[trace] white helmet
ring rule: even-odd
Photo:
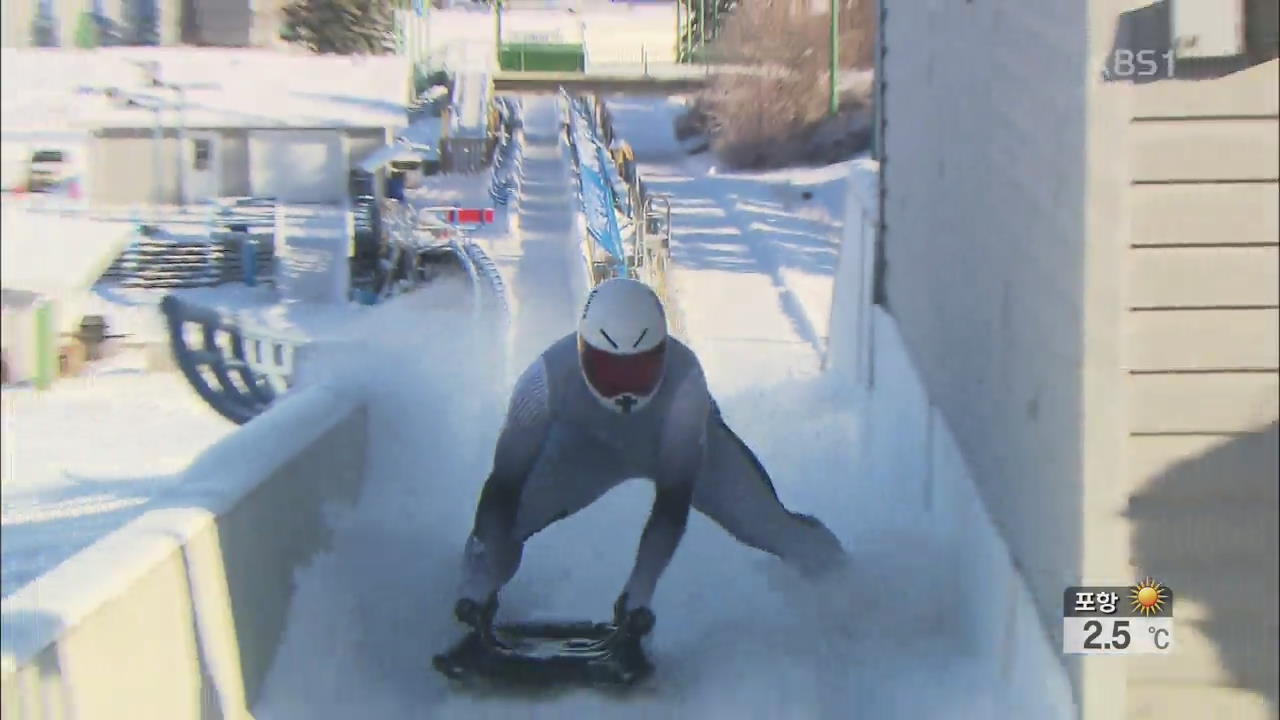
[[[649,286],[633,279],[613,278],[597,286],[588,297],[578,326],[578,342],[580,367],[590,391],[614,412],[629,413],[646,405],[657,391],[663,379],[667,338],[665,313],[659,299]]]

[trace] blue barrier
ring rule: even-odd
[[[582,194],[588,231],[599,245],[614,258],[620,261],[624,260],[626,256],[613,208],[608,184],[595,168],[585,165],[580,170],[580,177],[582,181]]]
[[[241,249],[241,259],[243,274],[243,281],[247,286],[252,287],[256,286],[257,282],[257,266],[256,268],[257,241],[251,236],[242,238]]]
[[[578,188],[578,196],[586,221],[587,230],[593,240],[611,256],[619,276],[626,273],[627,257],[615,211],[615,197],[612,185],[607,175],[608,167],[605,151],[594,131],[594,123],[589,122],[580,104],[562,91],[562,96],[567,106],[568,120],[567,132]]]
[[[277,392],[265,374],[251,367],[244,335],[235,323],[213,310],[193,305],[171,295],[164,298],[160,306],[165,317],[174,356],[181,371],[200,397],[216,411],[234,423],[243,424],[262,412],[276,398]],[[199,345],[193,348],[185,331],[187,325],[196,325]],[[291,377],[285,376],[282,380],[286,387]],[[273,355],[280,354],[281,350],[273,348]],[[226,340],[219,343],[220,336]]]

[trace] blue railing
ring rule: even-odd
[[[615,275],[625,275],[627,271],[627,255],[617,217],[618,201],[609,173],[610,165],[607,152],[596,131],[589,107],[582,98],[570,98],[562,89],[561,96],[567,110],[567,132],[579,203],[586,220],[587,230],[593,241],[610,255]]]

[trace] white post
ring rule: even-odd
[[[178,142],[179,146],[178,153],[179,170],[177,175],[178,191],[178,201],[180,209],[185,213],[187,202],[187,190],[186,175],[188,162],[186,157],[188,146],[186,134],[184,110],[185,106],[185,91],[177,84],[170,87],[176,91],[178,99]]]
[[[410,10],[406,15],[406,43],[408,51],[408,57],[411,63],[411,67],[416,64],[419,50],[418,47],[418,26],[416,13]]]
[[[163,204],[163,159],[162,155],[163,145],[163,139],[161,109],[161,104],[157,101],[153,113],[153,201],[157,207]]]

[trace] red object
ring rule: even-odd
[[[455,224],[490,224],[494,222],[495,212],[493,208],[477,208],[473,209],[458,209],[450,210],[448,216],[448,222]]]
[[[627,394],[646,397],[654,392],[662,378],[665,361],[666,339],[662,341],[652,349],[634,354],[617,354],[593,347],[580,338],[579,343],[581,366],[587,380],[600,395],[610,399]]]

